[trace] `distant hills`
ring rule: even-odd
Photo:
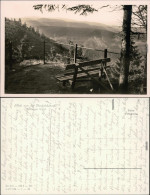
[[[77,44],[82,45],[89,47],[94,46],[94,48],[100,49],[104,49],[105,46],[108,49],[112,49],[116,51],[120,50],[120,38],[117,36],[120,30],[119,27],[113,27],[98,23],[86,22],[79,22],[70,20],[41,18],[22,18],[22,21],[26,23],[28,27],[29,26],[32,26],[39,30],[40,33],[42,33],[48,37],[57,41],[60,41],[64,43],[69,43],[70,41]],[[116,44],[114,48],[114,40]]]
[[[52,26],[67,27],[82,28],[86,28],[101,29],[110,31],[114,32],[118,32],[120,30],[119,27],[113,26],[112,27],[104,24],[93,22],[81,22],[73,20],[59,19],[40,18],[22,18],[22,21],[27,23],[27,25],[36,26],[36,27],[44,25],[45,26]]]

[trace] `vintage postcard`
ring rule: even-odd
[[[1,174],[1,191],[2,195],[45,194],[74,194],[127,195],[149,195],[149,98],[51,98],[2,98],[2,110],[1,153],[2,157]]]
[[[149,0],[145,1],[1,1],[1,96],[5,97],[36,96],[40,97],[71,96],[103,96],[134,96],[146,97],[150,95],[149,90],[149,68],[148,45],[149,41],[148,37],[149,16],[147,15],[149,8]]]
[[[126,195],[149,195],[149,128],[150,62],[148,46],[149,42],[149,28],[150,14],[146,14],[150,11],[149,1],[76,1],[13,1],[1,0],[1,7],[0,57],[1,79],[0,89],[1,105],[1,195],[42,195],[63,194]]]

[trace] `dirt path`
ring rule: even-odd
[[[63,73],[64,69],[62,67],[58,66],[54,66],[54,64],[48,64],[44,65],[43,64],[39,65],[34,65],[22,68],[15,68],[15,71],[8,72],[6,78],[6,93],[17,94],[57,94],[76,93],[90,93],[89,88],[89,86],[84,87],[82,86],[78,87],[78,85],[75,90],[71,91],[70,87],[63,87],[62,84],[57,81],[55,77],[58,74]]]
[[[30,66],[18,69],[17,69],[14,71],[8,73],[6,80],[6,93],[13,93],[17,94],[21,93],[25,94],[44,93],[52,93],[59,92],[59,87],[56,82],[57,82],[55,78],[56,73],[62,72],[62,70],[59,66],[58,69],[56,66],[55,71],[50,64],[47,65],[38,65]],[[54,86],[55,84],[55,88]]]

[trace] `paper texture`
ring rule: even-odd
[[[105,94],[95,94],[91,93],[85,94],[80,94],[77,90],[76,94],[64,93],[62,90],[62,94],[55,93],[56,84],[54,81],[54,86],[49,87],[49,80],[42,85],[42,82],[46,76],[44,76],[36,82],[34,87],[34,79],[38,77],[41,74],[37,74],[33,79],[32,74],[36,73],[40,69],[34,69],[30,77],[28,77],[28,72],[31,69],[27,69],[27,76],[25,71],[19,72],[20,78],[19,80],[18,76],[14,77],[15,79],[10,79],[10,85],[14,86],[14,89],[20,86],[21,90],[16,93],[13,89],[12,92],[7,93],[5,88],[6,88],[5,78],[6,74],[5,61],[5,36],[6,38],[5,31],[5,17],[14,18],[19,18],[23,17],[31,19],[38,16],[42,18],[47,17],[50,19],[53,17],[63,19],[63,15],[61,11],[57,13],[58,12],[49,12],[45,11],[42,13],[39,11],[33,9],[33,5],[37,2],[32,0],[28,1],[10,1],[2,0],[1,7],[1,66],[1,87],[0,92],[2,97],[57,97],[55,96],[63,97],[69,97],[67,96],[76,97],[86,97],[90,95],[91,98],[95,96],[100,97],[138,97],[150,97],[150,85],[149,87],[150,79],[150,61],[149,48],[148,46],[150,42],[149,30],[147,33],[147,94],[138,94],[141,92],[136,92],[132,94],[120,94],[119,90],[117,93],[109,94],[103,93]],[[102,6],[106,6],[108,5],[113,8],[110,12],[115,14],[117,16],[110,17],[105,15],[105,16],[100,17],[97,15],[95,16],[94,13],[88,15],[92,22],[96,21],[97,22],[103,22],[106,26],[105,20],[108,19],[110,21],[114,18],[119,18],[117,23],[116,21],[115,26],[121,22],[121,28],[123,19],[122,15],[118,17],[118,12],[114,10],[113,6],[117,5],[117,6],[129,4],[127,5],[147,5],[147,9],[149,13],[150,11],[149,0],[145,0],[141,1],[138,0],[132,1],[127,0],[123,1],[118,0],[106,1],[76,1],[82,4],[91,4],[89,5],[96,4],[95,8],[99,10],[98,13],[106,11],[98,8]],[[57,2],[57,4],[64,4],[74,5],[73,1],[50,1],[53,5]],[[101,40],[100,39],[100,43],[96,38],[99,50],[104,43],[104,49],[108,49],[109,52],[109,47],[105,48],[105,41]],[[21,73],[25,73],[25,83],[29,83],[26,88],[20,81],[24,82],[24,76],[22,79]],[[74,14],[70,12],[65,13],[65,17],[68,21],[71,19],[70,14]],[[81,21],[83,17],[79,14],[75,14],[77,21]],[[150,14],[148,14],[147,17],[147,25],[149,29],[150,19]],[[116,44],[120,46],[122,45],[115,41],[110,39],[108,42]],[[110,57],[112,62],[116,55],[109,54],[108,57]],[[22,92],[27,90],[33,85],[33,88],[27,93]],[[13,72],[9,76],[8,74],[8,78],[12,78],[12,75],[14,75],[17,73]],[[43,51],[43,42],[40,46],[42,53]],[[42,92],[38,89],[38,84],[41,86]],[[140,83],[144,76],[140,75],[142,76],[138,82]],[[48,1],[43,1],[43,3],[48,4]],[[139,47],[141,49],[144,47],[140,44]],[[48,77],[54,76],[53,72]],[[111,28],[114,24],[110,22]],[[97,20],[92,20],[94,16]],[[92,35],[88,38],[95,39],[95,37],[91,38]],[[61,82],[58,86],[62,87]],[[40,1],[36,3],[41,5]],[[141,53],[142,58],[143,57],[144,53]],[[87,20],[87,16],[85,16],[85,20]],[[138,65],[135,71],[136,72],[138,68]],[[44,74],[47,75],[48,71]],[[120,54],[119,56],[116,58],[120,58]],[[44,67],[42,63],[41,67]],[[139,77],[138,73],[136,77]],[[43,22],[41,25],[44,26]],[[69,40],[69,37],[66,38]],[[112,48],[112,52],[114,51]],[[112,64],[113,66],[116,64]],[[39,72],[43,70],[41,70],[41,68]],[[61,36],[60,39],[61,41]],[[136,41],[137,42],[140,40]],[[16,83],[15,82],[16,79]]]
[[[63,98],[40,98],[6,98],[2,100],[2,139],[2,167],[1,174],[2,194],[148,194],[149,184],[149,131],[149,98],[114,98],[116,99],[108,98]]]

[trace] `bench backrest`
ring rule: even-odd
[[[84,71],[80,70],[80,67],[84,67],[86,71],[87,70],[90,71],[94,70],[98,70],[100,69],[100,65],[98,64],[104,63],[104,64],[108,62],[110,62],[110,58],[106,58],[104,59],[100,59],[91,61],[81,62],[74,64],[76,63],[66,65],[66,69],[64,74],[66,75],[70,75],[74,74],[75,69],[78,67],[79,67],[78,73],[82,73]]]
[[[101,59],[90,61],[83,62],[79,62],[78,64],[83,67],[88,66],[90,66],[102,63],[103,62],[110,62],[110,58],[104,58],[106,59]],[[66,66],[66,70],[73,69],[74,69],[76,65],[74,62],[73,64],[69,64]]]

